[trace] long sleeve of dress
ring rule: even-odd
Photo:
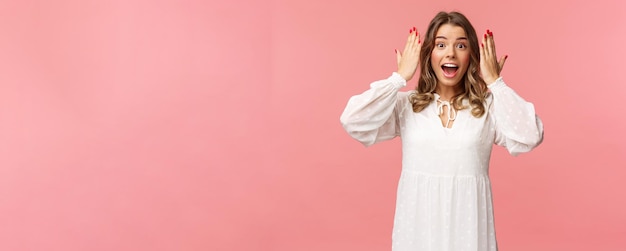
[[[349,135],[366,146],[382,141],[392,139],[400,134],[400,128],[398,116],[408,100],[406,93],[399,92],[399,89],[406,86],[406,81],[399,74],[394,72],[389,78],[373,82],[368,90],[363,93],[350,98],[340,118],[341,123]]]
[[[504,146],[511,154],[515,156],[521,153],[528,152],[540,144],[543,139],[543,124],[539,117],[535,113],[534,105],[526,101],[512,89],[506,85],[502,78],[498,78],[496,82],[490,85],[489,88],[493,96],[493,101],[489,109],[495,125],[495,129],[496,133],[495,142],[498,145]]]

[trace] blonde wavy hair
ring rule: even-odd
[[[460,110],[468,108],[463,102],[464,98],[468,100],[471,107],[471,112],[474,117],[481,117],[485,112],[485,100],[489,94],[485,83],[480,74],[480,57],[478,41],[476,33],[473,27],[467,18],[462,14],[458,12],[440,12],[431,20],[420,51],[420,76],[415,91],[409,97],[414,112],[420,112],[433,101],[437,83],[437,78],[431,64],[431,54],[434,47],[434,42],[436,33],[441,26],[445,24],[450,24],[458,26],[464,29],[469,42],[470,58],[469,66],[460,84],[462,92],[452,98],[451,103],[455,109]]]

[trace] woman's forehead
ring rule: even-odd
[[[466,37],[466,33],[463,27],[456,25],[447,23],[440,26],[435,34],[435,38],[450,39],[462,37]]]

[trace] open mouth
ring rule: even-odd
[[[447,63],[442,65],[443,74],[446,78],[447,77],[451,78],[455,76],[458,70],[458,65],[449,63]]]

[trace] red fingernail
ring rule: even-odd
[[[484,38],[487,38],[487,34],[484,34]]]
[[[484,47],[484,43],[481,43],[481,47]]]
[[[509,58],[508,57],[508,55],[505,55],[505,59]]]
[[[490,30],[488,28],[486,32],[488,35],[490,32]]]
[[[412,29],[410,29],[409,32],[410,34],[412,31]]]

